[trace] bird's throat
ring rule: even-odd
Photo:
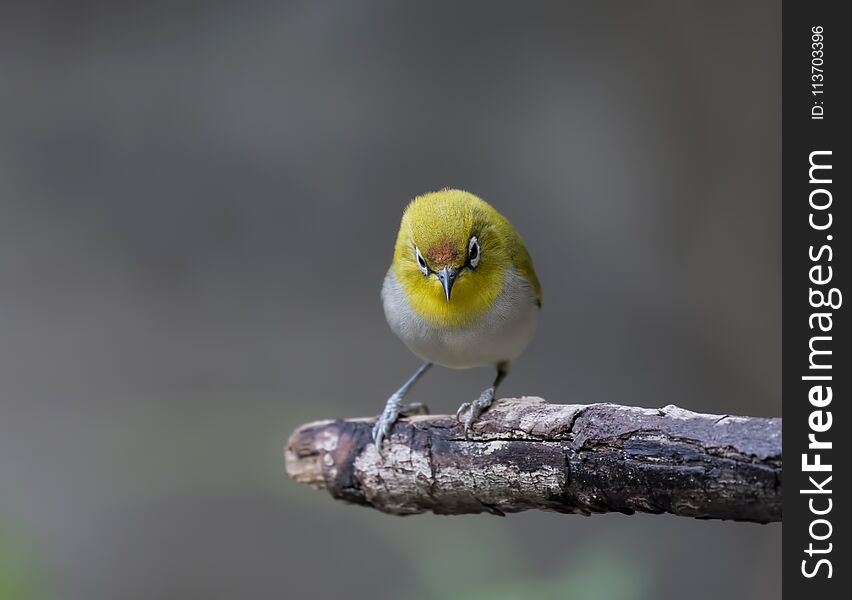
[[[491,309],[503,290],[504,274],[496,270],[490,271],[474,272],[462,272],[452,287],[451,299],[447,302],[445,290],[438,278],[432,276],[424,277],[420,274],[396,273],[407,302],[418,315],[431,324],[438,327],[457,327],[467,325],[475,321]]]

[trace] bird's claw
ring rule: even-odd
[[[381,451],[383,440],[390,435],[393,425],[399,417],[400,411],[400,407],[399,400],[393,395],[388,401],[383,412],[376,422],[372,431],[372,437],[377,450]]]
[[[428,407],[422,403],[413,403],[406,405],[400,404],[400,398],[396,396],[392,396],[388,401],[382,414],[377,420],[372,431],[372,438],[377,449],[380,453],[384,439],[389,438],[393,427],[400,416],[409,416],[429,413]]]
[[[487,408],[493,403],[495,391],[493,387],[485,390],[481,393],[480,397],[472,402],[466,402],[461,405],[457,411],[456,418],[458,422],[463,423],[464,429],[464,436],[467,440],[473,425]],[[462,413],[467,413],[463,419]]]

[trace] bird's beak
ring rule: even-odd
[[[450,302],[451,290],[453,285],[458,275],[458,269],[449,267],[445,267],[436,273],[443,286],[447,302]]]

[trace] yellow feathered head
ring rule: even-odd
[[[411,306],[425,318],[436,324],[459,325],[488,310],[502,290],[506,269],[515,266],[514,253],[522,253],[528,262],[528,255],[512,225],[491,206],[473,194],[458,189],[446,189],[417,197],[408,206],[404,213],[395,247],[393,268]]]

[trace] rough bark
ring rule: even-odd
[[[764,523],[782,520],[782,487],[781,419],[713,415],[690,412],[672,405],[657,410],[608,404],[580,405],[555,405],[538,398],[502,399],[484,414],[467,441],[454,417],[443,415],[401,418],[380,454],[371,442],[372,418],[315,422],[301,426],[292,434],[285,452],[288,473],[296,480],[329,492],[335,498],[397,515],[421,513],[458,514],[488,512],[500,515],[534,508],[567,513],[637,512],[664,513],[708,519],[730,519]]]

